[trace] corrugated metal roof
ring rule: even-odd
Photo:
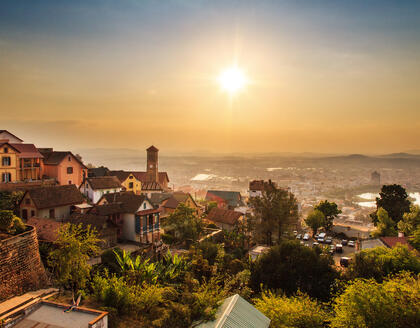
[[[264,315],[253,306],[237,294],[225,299],[225,300],[217,311],[215,320],[210,322],[203,323],[198,326],[200,328],[268,328],[271,320]]]

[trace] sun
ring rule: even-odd
[[[231,67],[221,72],[221,73],[219,77],[219,83],[222,89],[226,91],[231,94],[234,94],[243,89],[247,82],[247,81],[246,77],[244,73],[240,68],[236,67]]]

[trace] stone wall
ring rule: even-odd
[[[36,230],[33,226],[27,226],[28,231],[6,239],[0,240],[0,302],[13,296],[21,294],[30,290],[38,289],[47,286],[48,280],[43,265],[40,258]]]

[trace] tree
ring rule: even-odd
[[[206,206],[206,214],[210,213],[210,212],[213,208],[217,207],[217,202],[215,201],[211,201],[207,203]]]
[[[324,214],[325,218],[325,224],[322,226],[328,231],[332,228],[334,219],[339,215],[337,214],[343,213],[338,208],[337,204],[326,200],[321,202],[313,208],[320,211]]]
[[[403,214],[403,219],[398,222],[398,230],[402,232],[407,236],[411,236],[420,224],[420,208],[418,205],[414,205],[410,207],[410,212],[406,213]]]
[[[396,224],[402,219],[404,214],[410,211],[410,202],[407,195],[406,191],[402,186],[395,184],[391,185],[385,185],[381,187],[380,197],[376,198],[377,211],[380,207],[386,210],[388,214]],[[376,225],[378,219],[374,213],[371,214],[373,221]]]
[[[13,211],[15,215],[19,215],[19,210],[18,206],[24,194],[23,192],[19,191],[12,192],[6,191],[0,191],[0,210],[9,210]]]
[[[420,249],[420,224],[417,228],[409,238],[409,241],[412,246],[417,250],[419,251]]]
[[[177,241],[184,242],[190,241],[195,242],[199,239],[202,233],[204,228],[204,224],[202,220],[196,215],[196,210],[189,207],[183,203],[180,203],[173,213],[171,213],[167,219],[163,222],[163,227],[166,232],[173,234]]]
[[[14,216],[12,211],[10,210],[0,210],[0,230],[7,232],[8,232],[12,225],[13,220]]]
[[[274,183],[270,182],[264,182],[264,186],[262,196],[258,197],[254,197],[250,199],[250,203],[254,210],[256,233],[263,236],[263,237],[267,245],[273,245],[273,234],[277,232],[277,238],[279,243],[282,239],[282,235],[287,225],[297,224],[298,216],[298,208],[297,201],[293,193],[289,192],[285,189],[277,188]]]
[[[324,300],[328,299],[330,295],[330,289],[335,279],[338,275],[336,271],[332,268],[332,259],[327,255],[321,254],[313,249],[303,246],[297,241],[284,241],[280,245],[272,247],[268,252],[260,256],[252,266],[251,271],[250,285],[256,293],[261,291],[261,285],[267,289],[280,289],[288,296],[294,294],[299,290],[311,296]]]
[[[313,210],[315,211],[310,212],[305,220],[306,225],[310,227],[312,230],[314,235],[316,234],[318,229],[326,224],[326,220],[324,215],[321,211],[317,210]]]
[[[271,292],[263,292],[261,298],[254,299],[255,307],[269,318],[271,318],[270,327],[275,328],[293,328],[297,327],[302,328],[324,328],[330,319],[329,315],[317,301],[313,300],[306,295],[298,292],[298,294],[289,298],[283,295],[279,296],[274,294]]]
[[[377,212],[377,217],[378,219],[377,224],[377,228],[372,235],[377,236],[395,236],[397,233],[395,229],[395,223],[389,216],[386,210],[382,208],[379,208]]]
[[[379,247],[371,249],[362,250],[354,255],[354,259],[351,263],[348,269],[347,274],[350,279],[361,278],[371,279],[372,278],[381,283],[385,277],[404,271],[408,271],[414,274],[420,274],[420,261],[414,252],[410,251],[407,246],[400,245],[393,248]]]
[[[349,285],[341,295],[334,302],[335,317],[331,321],[331,328],[390,328],[400,327],[409,328],[414,328],[419,326],[420,319],[419,306],[420,284],[417,277],[405,273],[398,276],[385,280],[382,284],[373,280],[357,279]]]
[[[91,229],[90,224],[85,228],[81,225],[65,224],[60,227],[58,233],[58,237],[54,244],[55,248],[49,253],[48,263],[53,269],[54,274],[58,284],[64,288],[68,288],[74,291],[76,291],[84,288],[90,275],[91,266],[87,263],[90,257],[97,254],[99,250],[98,244],[101,240],[97,238],[97,233],[95,229]]]

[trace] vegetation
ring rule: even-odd
[[[3,231],[9,234],[15,235],[23,232],[27,229],[25,225],[19,217],[15,216],[11,210],[0,210],[0,231]]]
[[[398,276],[386,279],[382,284],[374,280],[357,279],[349,284],[342,295],[338,296],[334,303],[334,308],[335,315],[332,319],[331,328],[372,328],[370,327],[393,328],[398,327],[413,328],[418,327],[420,320],[419,305],[420,286],[418,277],[410,276],[407,272]]]
[[[299,290],[313,297],[323,300],[329,300],[331,287],[338,276],[337,272],[332,267],[332,259],[327,255],[321,254],[313,249],[303,246],[297,241],[284,241],[279,245],[271,248],[269,252],[260,256],[252,267],[251,272],[250,285],[255,291],[259,291],[262,287],[266,289],[281,289],[287,296],[291,296]]]
[[[382,208],[379,208],[376,213],[377,219],[377,226],[376,230],[372,234],[377,237],[382,236],[394,236],[398,235],[395,229],[395,222],[389,216],[386,210]]]
[[[180,203],[173,213],[170,214],[168,218],[164,220],[163,227],[165,232],[173,236],[175,242],[185,242],[188,244],[196,242],[201,236],[203,232],[204,228],[204,224],[202,220],[197,215],[195,210],[182,203]]]
[[[323,213],[325,219],[322,226],[328,231],[332,228],[334,219],[341,213],[341,209],[340,211],[336,203],[325,200],[326,201],[321,201],[319,204],[314,207],[314,210],[317,210]]]
[[[373,222],[377,225],[379,217],[377,212],[380,208],[385,210],[396,225],[403,217],[404,213],[410,212],[410,200],[408,199],[408,195],[406,191],[402,186],[395,184],[391,185],[386,185],[382,186],[379,198],[376,198],[377,211],[373,213],[371,215]]]
[[[410,206],[410,212],[404,214],[402,220],[398,222],[398,230],[403,232],[408,238],[412,246],[418,250],[420,250],[420,207],[416,205]]]
[[[15,215],[19,215],[19,210],[18,206],[24,194],[23,192],[19,191],[10,192],[8,191],[0,191],[0,210],[8,210],[12,211]]]
[[[355,254],[354,258],[349,267],[347,274],[350,279],[360,278],[364,278],[368,279],[372,278],[381,283],[388,275],[399,273],[403,271],[408,271],[414,274],[420,274],[420,260],[413,251],[409,251],[408,246],[396,246],[398,247],[390,248],[380,247],[371,249],[363,250],[360,252]]]
[[[310,298],[306,295],[298,292],[295,296],[287,297],[283,295],[278,296],[271,292],[263,292],[261,298],[257,298],[254,300],[256,308],[271,319],[270,327],[275,328],[293,328],[297,327],[302,328],[324,328],[330,319],[330,314],[317,301]]]
[[[91,267],[88,263],[89,257],[97,254],[99,250],[98,245],[99,240],[96,231],[89,226],[83,228],[82,224],[77,225],[69,224],[63,224],[58,231],[58,237],[54,244],[54,249],[49,253],[48,264],[52,268],[57,284],[63,288],[72,290],[76,292],[86,287],[90,274]]]
[[[273,235],[277,236],[277,241],[279,244],[287,227],[292,227],[297,224],[298,218],[298,210],[297,201],[293,193],[289,192],[285,189],[277,188],[274,183],[270,182],[264,182],[263,192],[261,197],[254,197],[250,199],[250,205],[254,208],[256,227],[255,232],[267,245],[273,245]]]
[[[326,225],[326,219],[324,214],[319,210],[315,210],[311,212],[310,212],[305,220],[306,225],[312,229],[313,235],[317,234],[318,229]]]

